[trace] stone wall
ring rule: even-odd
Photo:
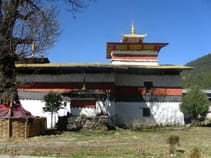
[[[80,115],[82,116],[77,116],[59,117],[58,123],[57,128],[58,126],[58,130],[64,131],[65,130],[75,131],[80,130],[106,130],[108,129],[109,117],[105,115],[96,116],[92,117],[88,117],[84,115]]]

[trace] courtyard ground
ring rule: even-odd
[[[179,136],[180,140],[180,145],[176,149],[176,157],[187,158],[190,154],[194,147],[198,148],[201,153],[201,157],[206,158],[211,158],[211,127],[193,127],[184,129],[178,128],[158,128],[134,131],[135,130],[131,130],[119,129],[108,131],[82,132],[64,132],[60,134],[52,135],[48,135],[29,138],[25,140],[0,140],[0,155],[4,155],[6,154],[17,157],[20,155],[49,156],[54,157],[87,158],[165,158],[170,157],[167,143],[167,139],[170,135],[174,135]]]

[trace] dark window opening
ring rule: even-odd
[[[150,108],[143,108],[143,117],[149,117],[150,115]]]
[[[152,93],[151,92],[151,90],[153,86],[153,82],[149,81],[145,82],[144,81],[145,93],[146,94]]]

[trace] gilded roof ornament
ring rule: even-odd
[[[144,39],[147,35],[148,34],[136,34],[134,22],[132,22],[131,27],[130,34],[124,34],[123,33],[121,42],[126,43],[142,43]]]
[[[136,34],[135,29],[134,23],[132,21],[131,28],[131,34]]]
[[[31,57],[34,57],[35,47],[35,43],[36,42],[32,41],[31,48]]]

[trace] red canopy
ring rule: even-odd
[[[13,106],[11,107],[7,105],[1,104],[0,105],[0,118],[33,118],[34,116],[29,112],[24,109],[20,104],[18,105]]]

